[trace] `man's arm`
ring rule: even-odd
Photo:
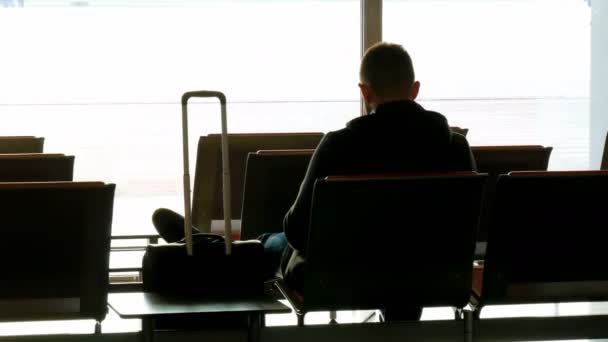
[[[477,171],[476,162],[474,158],[473,154],[467,140],[464,136],[456,133],[452,133],[452,143],[455,149],[456,153],[454,154],[455,158],[454,162],[456,167],[456,171]]]
[[[328,175],[328,155],[330,147],[330,141],[332,133],[330,132],[323,137],[310,160],[306,174],[300,186],[300,189],[295,201],[284,217],[283,227],[287,240],[293,249],[300,251],[304,251],[307,244],[312,197],[315,181]]]

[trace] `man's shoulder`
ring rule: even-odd
[[[327,132],[324,136],[321,142],[321,144],[338,144],[347,140],[351,138],[352,138],[352,134],[351,130],[347,127],[345,127],[340,129]]]
[[[332,163],[337,160],[341,160],[345,152],[355,148],[357,139],[346,127],[341,129],[327,132],[322,139],[316,149],[315,155],[317,154],[319,158],[325,160],[325,162],[332,160]]]
[[[447,118],[442,114],[436,111],[428,110],[424,109],[423,112],[424,110],[425,115],[433,117],[435,120],[442,121],[447,123]]]
[[[469,145],[467,140],[465,136],[459,133],[453,132],[452,133],[452,145],[454,145],[463,148],[469,149]]]

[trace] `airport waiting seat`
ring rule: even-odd
[[[552,151],[552,147],[546,147],[538,145],[516,145],[512,146],[472,146],[471,149],[477,165],[478,172],[484,172],[492,175],[496,175],[511,171],[546,170],[548,166],[550,156]]]
[[[62,154],[48,154],[34,153],[32,154],[0,154],[0,182],[33,182],[56,181],[73,181],[74,156],[66,156]]]
[[[221,168],[221,134],[211,134],[199,138],[193,191],[192,217],[194,226],[204,232],[210,232],[211,220],[223,219]],[[242,205],[244,179],[248,154],[260,150],[309,149],[315,149],[324,134],[321,133],[254,133],[250,134],[229,134],[229,147],[231,175],[231,197],[232,219],[240,219]]]
[[[499,175],[508,173],[512,171],[533,171],[531,170],[543,171],[547,170],[552,150],[552,147],[546,147],[538,145],[522,145],[518,146],[475,146],[471,147],[472,152],[476,163],[478,172],[488,174],[488,180],[484,196],[484,209],[481,216],[478,237],[478,241],[483,242],[487,241],[487,233],[491,218],[491,213],[493,209],[495,189],[496,181]],[[479,258],[483,258],[483,248],[476,253]]]
[[[243,203],[241,217],[241,240],[254,239],[264,233],[283,232],[283,218],[297,196],[300,185],[306,173],[308,165],[314,150],[277,150],[273,151],[259,151],[248,156],[243,194]]]
[[[605,266],[605,224],[606,204],[602,199],[608,191],[608,171],[565,172],[516,172],[500,176],[497,183],[495,213],[489,233],[482,287],[478,310],[488,305],[568,302],[581,301],[608,301],[608,271]]]
[[[100,323],[107,314],[108,264],[113,203],[115,185],[95,182],[47,182],[43,183],[0,183],[0,207],[2,211],[0,222],[2,238],[0,242],[0,258],[2,265],[0,276],[0,322],[47,320],[94,319],[98,322],[95,330],[99,333]]]
[[[454,126],[450,127],[450,129],[452,132],[460,134],[466,137],[469,130],[468,128],[462,128],[457,126]]]
[[[603,170],[608,170],[608,132],[607,134],[605,144],[603,152],[603,155],[600,169]]]
[[[331,177],[316,181],[313,198],[303,292],[297,292],[281,281],[276,284],[297,312],[299,325],[303,325],[303,319],[306,312],[319,311],[372,309],[413,306],[450,306],[461,309],[469,302],[475,240],[485,177],[472,172],[459,173],[423,176],[345,177]]]
[[[0,154],[19,153],[43,153],[44,137],[25,136],[2,136],[0,139]]]

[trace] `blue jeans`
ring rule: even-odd
[[[264,246],[264,273],[265,279],[275,279],[279,270],[283,254],[288,244],[285,234],[281,232],[282,233],[267,233],[263,234],[256,239],[260,240]]]

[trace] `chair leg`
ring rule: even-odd
[[[457,321],[459,321],[463,319],[463,310],[459,308],[454,307],[453,309],[454,313],[454,319]]]
[[[254,314],[249,316],[249,328],[248,341],[253,342],[259,342],[260,340],[260,331],[264,324],[263,322],[264,318],[264,313],[259,313],[261,314]]]
[[[297,326],[299,327],[303,327],[304,325],[304,320],[305,314],[303,313],[297,313]]]
[[[329,311],[330,320],[329,324],[338,324],[336,318],[337,320],[337,312],[333,310],[331,311]]]
[[[95,323],[94,334],[96,335],[100,335],[102,332],[101,321],[96,321]]]
[[[469,310],[463,310],[464,326],[464,342],[473,342],[474,338],[474,312],[473,312]]]
[[[476,308],[475,309],[473,312],[473,317],[475,320],[479,320],[480,318],[481,310],[483,309],[480,307]]]
[[[141,321],[142,325],[141,337],[140,341],[145,342],[153,342],[154,338],[155,320],[151,318],[147,318],[143,317]]]

